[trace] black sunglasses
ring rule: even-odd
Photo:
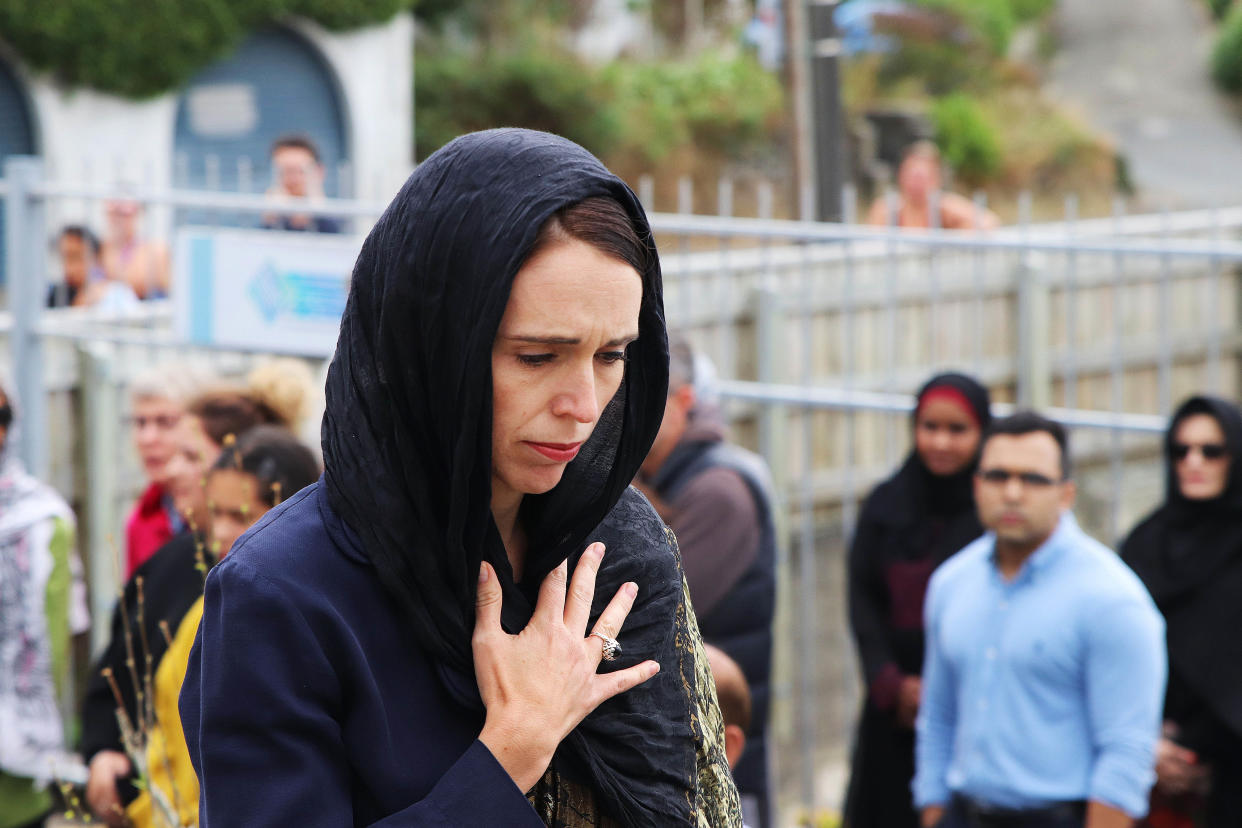
[[[1195,444],[1173,443],[1171,449],[1171,453],[1174,459],[1181,461],[1188,457],[1192,449],[1198,449],[1205,460],[1218,460],[1224,458],[1228,453],[1228,449],[1224,444],[1216,443]]]
[[[1034,472],[1014,472],[1004,469],[994,469],[978,470],[977,475],[984,482],[996,485],[1006,485],[1010,479],[1015,478],[1025,487],[1036,488],[1045,488],[1060,482],[1042,474]]]
[[[11,425],[13,418],[13,412],[11,406],[6,402],[0,406],[0,428],[7,428]]]

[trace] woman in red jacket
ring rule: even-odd
[[[185,412],[186,403],[210,382],[212,376],[202,369],[190,364],[169,361],[140,375],[131,387],[133,440],[148,483],[126,521],[126,579],[161,547],[186,527],[176,510],[167,488],[166,466],[176,447],[176,427]]]

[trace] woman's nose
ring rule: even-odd
[[[593,367],[575,371],[566,378],[566,384],[553,399],[552,410],[556,416],[570,416],[582,423],[592,423],[598,418],[598,411],[595,378]]]

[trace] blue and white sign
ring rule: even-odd
[[[177,330],[186,340],[194,343],[309,356],[331,356],[334,350],[340,319],[345,306],[350,274],[361,246],[361,237],[273,231],[186,227],[179,230],[176,247],[176,281],[174,290]]]

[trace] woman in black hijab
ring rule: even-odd
[[[635,195],[583,148],[555,136],[523,130],[495,130],[461,137],[434,154],[414,173],[372,230],[359,256],[327,384],[323,478],[265,516],[208,577],[203,621],[180,701],[187,742],[202,785],[202,826],[360,825],[740,825],[738,803],[723,751],[723,729],[674,542],[648,503],[628,486],[657,432],[666,397],[668,355],[658,261],[647,221]]]
[[[1193,396],[1178,408],[1165,435],[1166,501],[1133,530],[1121,547],[1121,555],[1145,583],[1166,621],[1169,667],[1164,733],[1157,749],[1157,775],[1150,824],[1192,825],[1220,828],[1242,826],[1242,653],[1237,642],[1242,623],[1242,468],[1242,412],[1234,403],[1210,396]]]
[[[910,784],[914,771],[914,719],[918,709],[923,658],[923,600],[931,574],[939,564],[983,533],[975,509],[973,486],[982,433],[990,421],[989,392],[969,376],[947,373],[931,378],[918,393],[913,417],[914,449],[895,475],[878,486],[864,502],[848,561],[850,621],[861,660],[867,692],[858,728],[844,823],[851,828],[917,828],[919,819],[911,801]]]

